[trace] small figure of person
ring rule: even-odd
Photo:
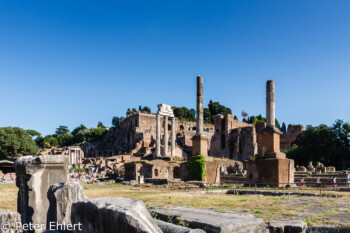
[[[334,176],[332,180],[333,186],[334,187],[336,187],[336,177]]]
[[[14,178],[13,174],[10,174],[10,177],[13,182]]]
[[[2,180],[2,182],[5,182],[6,180],[5,175],[3,175]]]
[[[347,176],[346,180],[347,184],[347,187],[350,187],[350,176],[348,173]]]
[[[320,187],[321,186],[320,177],[318,177],[316,183],[316,187]]]
[[[301,187],[305,186],[304,185],[304,178],[302,178],[301,181]]]

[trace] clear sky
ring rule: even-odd
[[[276,80],[276,118],[289,124],[317,125],[321,123],[331,124],[337,119],[350,120],[350,0],[340,0],[246,1],[179,1],[89,1],[67,0],[19,1],[0,1],[0,97],[1,103],[0,126],[17,126],[27,129],[34,129],[44,134],[52,134],[59,125],[67,125],[71,129],[82,123],[89,127],[96,126],[99,120],[109,127],[113,116],[125,116],[126,108],[148,105],[154,112],[158,103],[195,108],[196,88],[195,84],[198,73],[204,77],[204,103],[211,99],[227,106],[241,119],[240,114],[243,109],[250,115],[265,114],[265,81],[271,79]]]

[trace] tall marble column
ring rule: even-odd
[[[196,116],[197,120],[196,129],[196,135],[202,135],[203,133],[203,77],[199,76],[197,76],[197,109]]]
[[[267,126],[274,127],[275,125],[275,84],[274,80],[268,80],[266,86],[266,120]]]
[[[192,141],[192,155],[198,155],[196,154],[204,155],[204,156],[208,155],[208,140],[206,135],[204,134],[203,129],[203,77],[199,76],[197,76],[197,109],[196,116],[197,120],[196,129],[196,135],[193,136]]]
[[[175,146],[176,138],[175,131],[176,127],[175,123],[176,125],[175,117],[172,117],[171,120],[171,156],[175,156]]]
[[[156,156],[159,157],[160,157],[161,152],[160,145],[161,138],[160,133],[160,116],[158,113],[156,116]]]
[[[162,156],[168,156],[168,137],[169,139],[168,132],[168,116],[164,116],[164,155]]]

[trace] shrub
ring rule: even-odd
[[[188,175],[189,180],[192,180],[205,181],[206,173],[206,163],[205,156],[201,155],[197,155],[192,157],[192,160],[187,163],[187,167]]]

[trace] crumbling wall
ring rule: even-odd
[[[287,133],[281,135],[280,140],[280,148],[283,149],[288,149],[292,146],[291,145],[302,132],[304,129],[302,125],[292,125],[288,127]]]
[[[211,139],[210,146],[210,156],[221,158],[228,158],[236,160],[244,160],[257,153],[257,149],[256,138],[256,133],[253,125],[243,122],[234,119],[234,116],[230,114],[224,115],[218,115],[214,117],[214,123],[215,133]]]

